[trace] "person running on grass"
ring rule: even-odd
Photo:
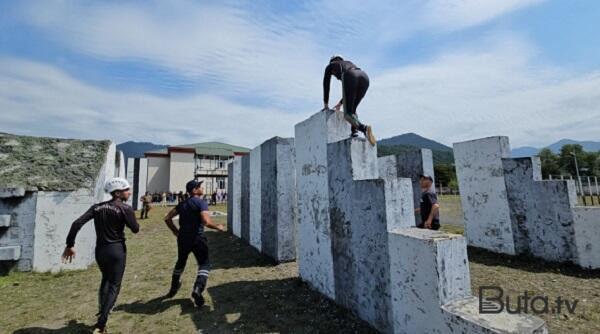
[[[357,108],[362,99],[365,95],[369,86],[369,79],[366,73],[350,61],[345,60],[339,55],[335,55],[331,57],[330,62],[325,69],[323,84],[324,106],[323,110],[329,110],[328,101],[329,103],[330,82],[332,74],[342,82],[343,97],[340,101],[334,108],[338,112],[343,105],[345,119],[351,124],[351,137],[358,137],[358,131],[362,132],[371,144],[375,146],[376,142],[371,126],[361,123],[357,116]]]
[[[121,178],[112,178],[105,183],[104,190],[112,196],[111,200],[92,205],[83,215],[73,222],[66,240],[66,247],[62,255],[62,261],[71,263],[76,253],[74,245],[77,233],[89,220],[93,219],[96,233],[96,246],[95,253],[96,261],[102,274],[102,278],[99,291],[99,307],[98,320],[94,327],[94,333],[104,333],[109,315],[117,299],[126,265],[126,250],[124,230],[125,225],[134,233],[139,233],[139,226],[136,220],[134,210],[125,203],[131,195],[128,181]]]
[[[168,298],[175,296],[181,286],[181,275],[183,274],[189,254],[193,252],[199,267],[192,293],[192,297],[198,308],[204,305],[204,299],[202,293],[206,286],[210,268],[209,259],[208,246],[206,238],[204,235],[204,226],[220,231],[224,231],[223,227],[212,222],[206,201],[202,199],[203,194],[202,181],[191,180],[186,185],[186,190],[190,197],[179,204],[168,213],[164,220],[169,228],[177,238],[178,256],[172,275],[171,287],[166,296]],[[179,214],[179,230],[173,222],[173,218]]]

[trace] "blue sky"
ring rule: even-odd
[[[600,141],[600,36],[597,22],[600,15],[600,1],[486,0],[378,1],[371,5],[361,1],[325,1],[309,0],[296,2],[264,1],[237,2],[231,1],[0,1],[0,131],[23,134],[83,138],[108,138],[118,142],[133,140],[173,144],[218,140],[251,147],[275,135],[292,137],[295,124],[322,108],[322,71],[332,54],[341,53],[367,71],[371,79],[371,87],[359,109],[360,118],[372,125],[380,139],[411,131],[449,145],[457,141],[495,135],[509,135],[513,147],[526,145],[543,146],[562,138]],[[340,84],[333,79],[331,101],[340,97]]]

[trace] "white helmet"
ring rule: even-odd
[[[129,183],[126,179],[116,177],[108,180],[105,184],[104,189],[107,193],[111,193],[115,191],[121,190],[125,190],[130,188],[130,184]]]

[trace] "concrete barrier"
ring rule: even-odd
[[[491,137],[454,144],[455,160],[465,220],[465,229],[469,245],[511,255],[524,254],[541,258],[549,261],[572,262],[587,268],[600,268],[600,257],[592,244],[598,244],[600,237],[600,207],[590,207],[586,209],[578,207],[574,180],[542,180],[540,159],[536,157],[522,158],[511,158],[508,137]]]
[[[262,196],[261,189],[262,174],[261,169],[261,147],[260,145],[250,151],[250,169],[249,200],[250,204],[249,211],[249,235],[250,233],[249,243],[255,248],[260,251],[262,250],[261,241],[261,227],[262,221],[261,200]]]

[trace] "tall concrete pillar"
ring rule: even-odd
[[[234,190],[234,168],[233,170],[234,163],[232,162],[228,164],[228,169],[227,192],[227,228],[228,232],[233,234],[233,221],[234,193],[233,188]]]
[[[275,137],[261,144],[261,211],[262,215],[261,228],[261,251],[278,262],[294,260],[296,256],[296,242],[297,207],[294,139]]]
[[[240,228],[241,238],[247,242],[249,242],[250,238],[250,201],[249,197],[250,185],[250,159],[249,155],[245,155],[241,157],[241,205]]]
[[[510,158],[510,147],[507,137],[491,137],[487,138],[456,143],[453,145],[457,177],[459,185],[464,216],[465,234],[470,245],[501,253],[516,255],[516,249],[514,244],[510,210],[507,199],[507,191],[503,171],[502,158]]]
[[[342,113],[330,111],[317,113],[295,126],[296,164],[298,207],[298,255],[297,253],[300,277],[314,288],[330,298],[335,300],[335,291],[331,231],[329,216],[329,192],[328,181],[327,144],[341,140],[349,136],[349,125],[344,119]]]
[[[249,236],[250,234],[249,242],[253,247],[260,251],[262,250],[261,241],[261,230],[262,218],[261,203],[262,199],[261,186],[262,175],[261,160],[261,147],[260,145],[249,152],[250,159],[249,172],[250,176],[249,193]]]

